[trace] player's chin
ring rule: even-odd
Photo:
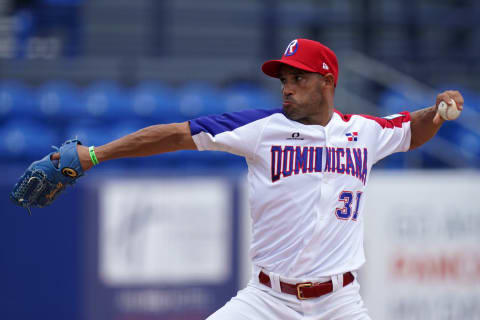
[[[298,113],[296,109],[291,105],[287,105],[287,106],[284,105],[282,109],[283,113],[288,119],[296,121],[297,120],[300,118]]]

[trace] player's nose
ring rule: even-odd
[[[285,82],[282,88],[282,93],[284,97],[290,96],[294,94],[294,90],[293,85],[292,85],[287,82]]]

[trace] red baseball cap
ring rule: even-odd
[[[281,65],[284,64],[306,71],[318,73],[324,75],[328,73],[333,73],[335,80],[335,87],[338,79],[338,62],[335,53],[330,49],[324,45],[316,41],[305,39],[295,39],[288,45],[281,59],[279,60],[272,60],[265,62],[262,66],[262,71],[269,76],[276,78],[279,78],[279,74]]]

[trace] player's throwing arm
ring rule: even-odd
[[[460,115],[463,108],[464,100],[460,92],[453,90],[447,90],[437,95],[435,105],[430,107],[412,112],[411,115],[412,120],[411,125],[411,139],[410,150],[414,149],[422,145],[432,138],[437,133],[444,121],[457,119]]]

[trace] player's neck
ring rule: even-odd
[[[333,105],[332,107],[324,108],[321,109],[316,113],[310,116],[297,120],[299,122],[306,125],[317,125],[326,126],[329,122],[331,119],[333,115]]]

